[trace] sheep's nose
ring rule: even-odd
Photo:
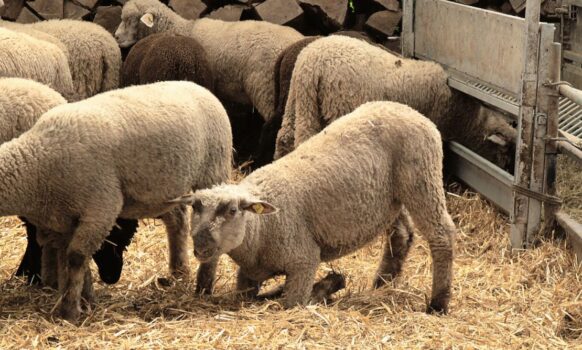
[[[212,236],[209,228],[205,227],[198,231],[194,238],[194,248],[195,246],[194,252],[196,257],[202,258],[206,258],[210,257],[216,248],[216,242]]]

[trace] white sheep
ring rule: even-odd
[[[5,28],[0,28],[0,77],[15,77],[31,79],[47,85],[57,91],[67,99],[74,99],[75,95],[67,58],[64,52],[55,45],[49,42],[37,39],[23,33],[19,33]]]
[[[88,98],[98,93],[108,91],[119,87],[121,64],[121,53],[119,47],[111,34],[100,25],[90,22],[64,19],[43,21],[30,24],[18,24],[0,20],[0,26],[17,31],[25,32],[33,30],[48,34],[58,39],[69,53],[69,65],[77,100]]]
[[[433,262],[433,276],[432,295],[428,311],[446,312],[451,292],[454,236],[456,229],[447,211],[442,178],[443,153],[440,135],[434,124],[410,107],[395,102],[370,102],[333,123],[285,157],[252,173],[237,185],[224,184],[183,196],[175,202],[193,203],[192,229],[196,257],[203,262],[215,259],[225,252],[240,266],[237,282],[238,290],[251,290],[250,295],[256,295],[262,282],[276,275],[286,275],[284,306],[289,307],[308,302],[315,273],[320,262],[339,258],[360,248],[391,227],[394,221],[406,225],[407,214],[402,211],[404,205],[419,232],[428,240]],[[390,240],[406,250],[401,254],[391,255],[391,244],[387,244],[377,279],[397,275],[402,261],[407,250],[404,246],[409,237],[405,228],[394,233]],[[375,286],[383,285],[377,280]]]
[[[282,125],[277,137],[275,159],[283,156],[336,119],[352,111],[365,102],[382,100],[399,102],[410,106],[433,121],[446,141],[457,141],[466,145],[504,168],[512,157],[512,149],[516,136],[516,130],[498,113],[480,113],[481,106],[476,100],[453,90],[447,84],[447,73],[437,63],[401,58],[364,41],[343,36],[331,36],[314,41],[301,51],[294,68]]]
[[[62,41],[52,35],[51,35],[40,30],[35,29],[29,25],[25,25],[20,23],[7,21],[0,18],[0,27],[15,31],[26,34],[40,40],[47,41],[57,46],[64,52],[68,59],[70,59],[69,52],[67,48]]]
[[[58,105],[65,104],[66,100],[57,92],[47,86],[32,80],[17,78],[0,78],[0,144],[8,141],[19,136],[33,126],[41,115],[52,108]]]
[[[45,113],[31,129],[17,138],[0,146],[0,215],[21,215],[40,228],[38,239],[43,249],[43,264],[50,264],[50,256],[58,256],[59,285],[62,295],[60,313],[65,319],[75,320],[81,312],[81,296],[90,301],[93,295],[90,271],[88,265],[91,255],[98,250],[118,217],[125,219],[135,219],[147,217],[161,217],[167,228],[170,251],[170,268],[178,275],[188,273],[187,247],[188,223],[186,206],[167,201],[189,191],[207,187],[227,180],[231,171],[232,151],[231,130],[226,112],[218,100],[207,90],[191,82],[162,82],[106,92],[80,102],[58,106]],[[203,275],[217,266],[212,263],[198,270]]]
[[[120,47],[128,47],[140,39],[150,34],[168,31],[194,38],[200,43],[208,55],[215,81],[215,92],[219,98],[231,101],[255,106],[265,120],[271,119],[275,112],[275,84],[273,80],[275,63],[279,54],[289,45],[303,38],[301,34],[292,28],[261,21],[228,22],[207,18],[189,21],[181,17],[165,5],[157,0],[130,0],[124,4],[122,12],[122,21],[115,34]]]

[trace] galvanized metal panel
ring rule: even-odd
[[[405,57],[414,57],[414,35],[413,31],[414,13],[414,4],[415,0],[404,0],[403,5],[402,31],[402,55]]]
[[[577,258],[578,263],[582,263],[582,224],[576,221],[564,212],[561,211],[556,214],[556,219],[558,223],[564,230],[567,233],[569,242]]]
[[[513,199],[512,188],[514,180],[512,176],[484,158],[473,152],[461,144],[454,142],[449,142],[447,145],[446,167],[466,184],[480,193],[505,212],[511,213],[513,205]]]
[[[520,93],[522,87],[521,80],[525,58],[525,23],[524,19],[442,0],[415,0],[414,13],[414,48],[415,56],[433,60],[462,73],[478,79],[507,91],[516,96]]]

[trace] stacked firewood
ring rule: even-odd
[[[402,15],[402,0],[161,0],[186,19],[193,19],[207,17],[229,21],[246,20],[250,19],[261,20],[294,27],[306,35],[325,35],[341,30],[353,30],[361,32],[377,42],[389,45],[399,33]],[[48,19],[66,18],[92,21],[101,25],[113,33],[121,20],[121,7],[128,0],[4,0],[5,6],[0,9],[0,16],[5,19],[23,23],[28,23]],[[525,0],[454,0],[460,3],[489,9],[513,15],[523,15],[525,7]],[[555,15],[556,9],[561,6],[561,0],[543,0],[542,15],[551,17]]]

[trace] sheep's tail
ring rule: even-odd
[[[313,59],[307,54],[300,54],[295,66],[290,87],[289,101],[293,100],[294,107],[290,111],[291,117],[294,124],[293,143],[291,144],[294,149],[307,140],[321,131],[324,127],[321,113],[321,109],[319,95],[321,87],[321,79],[320,68],[321,64],[317,59]],[[289,106],[286,106],[286,114]]]
[[[56,70],[57,68],[56,80],[53,88],[63,95],[64,98],[69,102],[73,102],[79,100],[78,96],[75,90],[71,72],[68,60],[65,54],[59,49],[58,53],[56,56]]]
[[[121,56],[121,52],[119,46],[113,41],[111,42],[115,44],[108,43],[103,46],[103,50],[102,61],[103,65],[102,78],[100,92],[104,92],[118,88],[120,83],[121,65],[122,60]]]

